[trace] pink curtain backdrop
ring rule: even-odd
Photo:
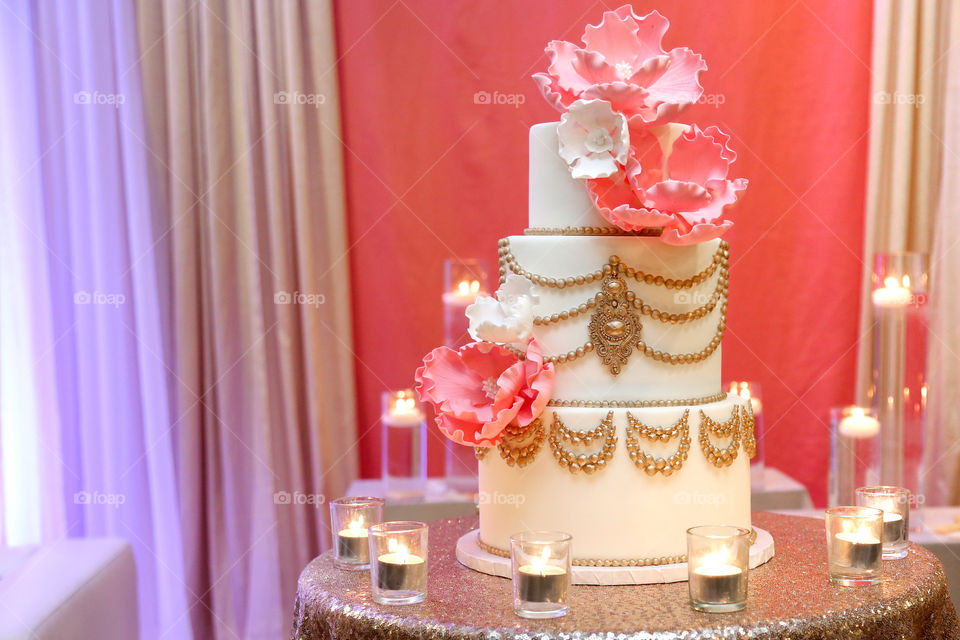
[[[665,47],[687,46],[703,55],[710,68],[702,77],[707,99],[686,115],[704,125],[714,123],[733,135],[732,145],[740,155],[734,171],[752,182],[735,215],[736,227],[729,233],[732,267],[728,332],[723,346],[724,378],[756,379],[764,385],[768,464],[788,472],[809,487],[816,502],[824,503],[829,449],[828,409],[852,402],[854,394],[869,100],[871,3],[816,0],[766,2],[701,0],[680,3],[632,2],[639,15],[657,8],[671,20]],[[450,256],[495,258],[497,239],[524,230],[527,211],[527,130],[532,124],[559,119],[537,92],[530,75],[547,67],[543,46],[551,39],[578,41],[586,22],[599,23],[602,11],[620,3],[554,1],[498,2],[403,0],[392,4],[369,0],[337,4],[336,25],[339,46],[353,288],[361,471],[375,476],[379,468],[379,392],[409,385],[422,355],[442,341],[442,260]],[[477,91],[515,96],[513,105],[475,102]],[[439,471],[439,436],[432,430],[432,471]]]

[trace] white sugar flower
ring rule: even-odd
[[[626,164],[629,152],[629,134],[627,120],[623,114],[613,110],[610,103],[604,100],[577,100],[571,104],[568,111],[562,115],[558,128],[559,154],[568,164],[573,178],[607,178],[617,173],[622,165]]]
[[[465,313],[469,321],[469,333],[474,340],[500,343],[521,344],[526,342],[533,330],[534,308],[539,302],[539,296],[532,293],[533,285],[526,277],[511,273],[496,292],[496,298],[481,296],[472,304],[468,306]]]

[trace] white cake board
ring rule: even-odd
[[[573,584],[610,585],[652,584],[683,581],[687,580],[687,563],[675,563],[665,565],[641,567],[604,567],[572,566],[572,580]],[[457,558],[460,563],[476,571],[507,578],[511,577],[511,559],[495,555],[481,549],[478,543],[480,530],[473,530],[462,536],[458,541],[456,551]],[[755,527],[757,537],[750,550],[750,569],[754,568],[766,562],[774,556],[774,542],[772,536],[765,530]]]

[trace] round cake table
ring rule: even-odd
[[[372,602],[368,573],[335,570],[328,552],[307,565],[299,578],[293,637],[299,640],[355,640],[381,638],[393,640],[477,640],[481,638],[530,640],[627,639],[773,638],[797,640],[850,639],[960,639],[960,621],[949,597],[944,571],[937,557],[913,544],[906,559],[884,562],[884,575],[879,585],[849,588],[831,585],[827,576],[825,535],[823,520],[755,512],[754,524],[772,533],[776,546],[776,557],[750,572],[747,609],[736,613],[710,614],[694,611],[688,604],[687,582],[632,586],[571,586],[569,615],[553,620],[526,620],[513,615],[511,582],[506,579],[479,573],[460,565],[454,556],[458,538],[478,525],[477,517],[432,522],[429,535],[429,577],[427,601],[410,606],[383,606]]]

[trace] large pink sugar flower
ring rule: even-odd
[[[435,410],[437,427],[448,437],[459,444],[488,447],[499,444],[504,430],[511,422],[526,427],[542,413],[552,393],[554,376],[554,364],[544,364],[541,350],[534,337],[530,337],[523,361],[500,344],[485,342],[472,342],[455,351],[446,347],[436,348],[426,356],[415,374],[416,389],[422,401],[430,403]]]
[[[558,110],[564,111],[577,99],[602,99],[610,102],[615,110],[630,118],[649,124],[664,121],[699,99],[703,91],[697,75],[707,68],[701,56],[686,48],[675,48],[666,53],[660,44],[670,22],[656,10],[642,17],[637,16],[628,4],[613,11],[604,12],[600,25],[588,25],[582,37],[583,47],[564,41],[552,41],[546,47],[551,62],[546,73],[538,73],[533,76],[545,98]]]
[[[697,125],[671,124],[656,127],[631,129],[631,155],[621,174],[608,179],[588,180],[588,190],[599,212],[611,223],[626,230],[637,230],[644,227],[663,226],[661,240],[667,244],[683,245],[706,241],[720,236],[734,224],[724,218],[726,208],[735,202],[748,183],[746,179],[728,179],[729,166],[737,156],[728,146],[729,136],[713,125],[702,131]]]

